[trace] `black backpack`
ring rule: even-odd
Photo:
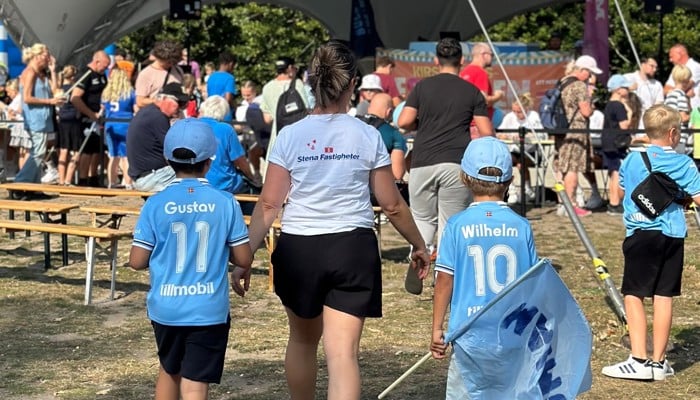
[[[561,97],[562,91],[569,85],[578,79],[572,77],[564,81],[559,81],[554,88],[547,90],[540,103],[539,108],[539,113],[542,124],[545,129],[567,129],[572,121],[567,119],[566,114]],[[575,112],[571,119],[575,116]]]
[[[304,118],[308,113],[308,111],[300,93],[296,89],[296,80],[292,80],[290,83],[289,88],[282,93],[278,100],[276,112],[276,126],[277,132],[280,132],[283,127],[290,125]]]

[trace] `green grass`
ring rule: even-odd
[[[52,399],[151,399],[158,363],[151,327],[145,313],[145,295],[148,288],[148,274],[119,267],[117,281],[118,299],[110,302],[108,260],[101,255],[95,277],[94,306],[83,306],[85,262],[81,260],[83,241],[71,239],[71,265],[43,272],[42,241],[40,234],[27,239],[19,235],[13,242],[3,236],[0,240],[0,399]],[[700,244],[700,229],[690,220],[686,249],[683,295],[676,300],[672,336],[676,349],[668,355],[678,375],[664,382],[645,383],[608,379],[598,373],[603,366],[626,358],[628,350],[619,343],[624,330],[608,305],[589,257],[567,218],[556,217],[551,209],[535,209],[528,215],[540,217],[532,222],[539,254],[552,259],[589,320],[594,334],[592,390],[579,398],[584,400],[639,398],[700,399],[700,274],[696,266]],[[211,399],[287,399],[283,360],[287,337],[286,317],[276,295],[267,291],[267,254],[261,249],[254,267],[251,290],[243,299],[232,296],[232,325],[222,385],[212,385]],[[375,397],[428,351],[431,330],[432,290],[428,285],[421,296],[413,296],[403,290],[407,244],[386,224],[383,230],[384,265],[383,270],[384,318],[367,320],[363,336],[360,356],[363,384],[363,400]],[[583,221],[590,238],[606,263],[616,284],[621,284],[622,265],[621,242],[625,233],[619,218],[596,213]],[[391,394],[390,399],[438,399],[443,397],[447,366],[445,361],[429,360]],[[327,376],[321,350],[317,398],[325,398]],[[119,266],[125,263],[130,243],[124,240],[120,245]],[[133,219],[126,219],[125,227],[133,226]],[[59,265],[60,258],[57,252],[52,259]],[[53,248],[58,249],[58,238],[53,238]]]

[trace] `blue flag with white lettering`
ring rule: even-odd
[[[590,361],[592,350],[592,334],[587,321],[571,294],[548,260],[543,259],[505,289],[487,305],[455,331],[454,337],[444,339],[453,345],[454,357],[470,399],[545,399],[556,400],[575,399],[577,395],[590,389],[591,381]]]

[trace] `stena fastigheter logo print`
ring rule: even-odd
[[[297,156],[297,163],[313,162],[320,161],[333,161],[356,160],[360,159],[360,155],[356,153],[348,153],[336,152],[333,145],[319,145],[315,139],[305,145],[311,151],[310,154]],[[317,153],[316,149],[323,151],[317,155],[313,153]]]

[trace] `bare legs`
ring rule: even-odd
[[[642,359],[648,359],[646,351],[647,329],[647,322],[643,303],[643,299],[635,296],[625,295],[624,300],[630,337],[632,356]],[[654,296],[653,301],[653,348],[652,361],[660,361],[665,359],[665,353],[669,338],[672,319],[672,298],[663,296]]]
[[[179,375],[170,375],[160,366],[155,391],[155,400],[179,400],[181,395],[183,400],[206,400],[208,395],[208,384],[203,382],[198,382],[183,378]]]
[[[289,321],[290,333],[285,360],[286,377],[292,400],[301,400],[314,399],[318,364],[317,359],[317,350],[319,341],[323,336],[323,343],[327,361],[329,378],[328,387],[328,400],[356,400],[360,398],[360,378],[358,358],[359,343],[364,323],[364,319],[328,307],[324,307],[322,315],[311,319],[300,318],[290,310],[286,309]]]

